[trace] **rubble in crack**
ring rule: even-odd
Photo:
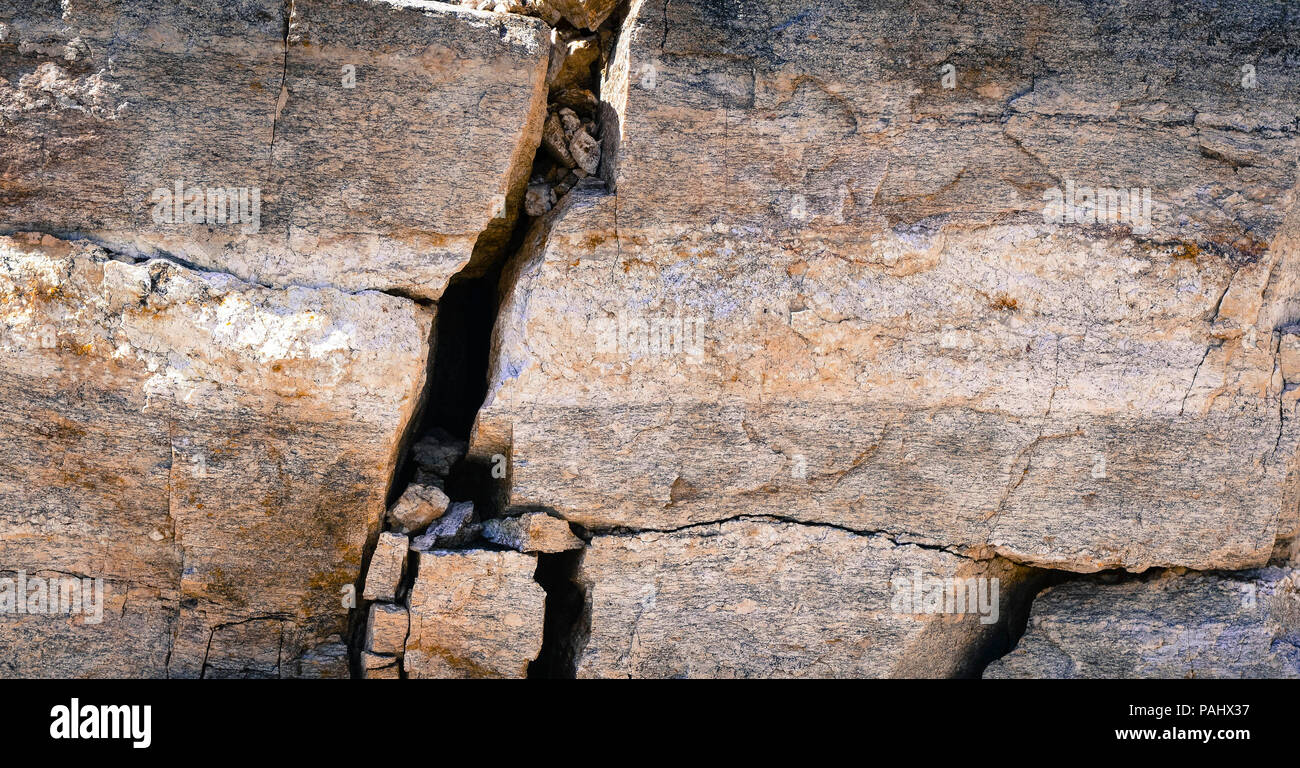
[[[1300,571],[1293,567],[1268,567],[1231,573],[1169,572],[1111,583],[1088,580],[1067,583],[1046,590],[1035,599],[1028,628],[1014,651],[990,665],[983,675],[990,678],[1300,678]]]
[[[522,552],[532,552],[555,553],[584,548],[584,542],[573,533],[569,524],[561,519],[549,515],[543,512],[531,512],[512,517],[496,518],[486,521],[483,527],[483,537],[489,541]]]
[[[589,34],[566,25],[552,29],[547,81],[549,91],[547,116],[542,129],[541,144],[524,198],[524,212],[533,217],[543,216],[584,179],[594,176],[600,168],[602,126],[598,113],[598,99],[589,87],[600,79],[597,73],[606,69],[613,40],[611,29],[607,26]]]
[[[389,511],[388,520],[393,529],[382,533],[373,551],[363,598],[373,601],[366,616],[360,662],[362,676],[369,679],[439,677],[522,677],[540,652],[546,596],[533,577],[537,569],[537,555],[492,550],[473,500],[450,501],[439,489],[451,487],[465,450],[465,443],[436,426],[416,438],[408,451],[414,478]],[[546,548],[562,545],[554,529],[542,524],[515,533],[516,538]],[[443,507],[436,516],[416,524],[405,511],[436,491]],[[580,546],[563,521],[554,520]],[[498,531],[496,519],[487,521],[492,531]]]

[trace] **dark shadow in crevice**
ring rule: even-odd
[[[537,659],[530,663],[527,674],[529,679],[573,679],[576,675],[577,659],[586,644],[590,629],[590,609],[588,592],[578,583],[577,574],[583,554],[582,549],[558,553],[539,555],[535,579],[546,592],[545,615],[542,647]]]

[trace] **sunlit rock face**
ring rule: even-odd
[[[0,239],[0,375],[3,379],[0,461],[0,564],[30,577],[103,579],[102,612],[5,614],[0,633],[8,653],[2,672],[18,676],[295,676],[298,657],[345,634],[349,589],[357,581],[367,540],[376,535],[402,432],[423,388],[432,314],[411,302],[377,293],[347,294],[334,289],[268,289],[161,261],[124,263],[87,244],[34,236]]]
[[[476,427],[475,452],[511,455],[510,503],[547,508],[590,529],[667,529],[755,514],[892,534],[980,558],[998,554],[1023,563],[1078,571],[1159,566],[1234,568],[1261,565],[1293,516],[1293,366],[1296,276],[1294,69],[1267,53],[1279,8],[1224,3],[1212,19],[1177,10],[1154,15],[1133,4],[1069,3],[1048,15],[1012,4],[834,3],[796,14],[781,3],[646,2],[631,5],[606,80],[606,184],[579,187],[533,229],[504,285],[489,395]],[[1246,54],[1261,75],[1252,89],[1241,85]]]
[[[1187,7],[1067,0],[1047,10],[1008,0],[790,3],[784,0],[253,0],[0,3],[0,648],[0,676],[294,677],[826,677],[1295,675],[1296,402],[1300,388],[1300,214],[1296,214],[1300,56],[1287,3],[1210,1]],[[77,610],[50,610],[65,592],[83,599]]]
[[[389,290],[436,299],[451,276],[469,264],[476,244],[490,251],[508,237],[519,209],[545,109],[549,41],[545,25],[535,19],[479,13],[439,4],[352,2],[345,0],[258,0],[233,4],[144,0],[113,4],[74,0],[23,5],[5,22],[9,44],[0,53],[0,111],[7,126],[0,141],[7,182],[0,194],[6,231],[30,230],[87,235],[115,249],[168,256],[264,284]]]

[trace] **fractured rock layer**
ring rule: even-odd
[[[1297,277],[1295,72],[1276,57],[1257,62],[1270,81],[1247,93],[1236,84],[1240,57],[1269,47],[1268,13],[1225,2],[1212,19],[1177,10],[1154,31],[1134,4],[1116,11],[1131,24],[1101,33],[1087,3],[1066,3],[1058,14],[1038,15],[1011,2],[980,2],[958,14],[941,2],[821,10],[789,17],[779,2],[746,3],[743,15],[711,2],[633,2],[603,85],[606,186],[580,186],[534,227],[504,281],[489,393],[476,425],[473,453],[511,455],[510,504],[546,508],[589,529],[669,529],[753,513],[888,533],[981,557],[997,553],[1024,563],[1081,571],[1159,566],[1238,568],[1262,565],[1294,515],[1295,391],[1278,351],[1294,346]],[[1150,188],[1151,216],[1142,218],[1140,193],[1126,217],[1080,224],[1044,220],[1044,201],[1083,188]],[[1121,51],[1159,52],[1136,74]],[[958,88],[941,85],[943,62],[955,62]],[[928,32],[898,37],[899,26]]]
[[[320,643],[336,642],[346,629],[345,591],[358,581],[364,546],[377,531],[402,432],[423,386],[432,314],[408,301],[375,293],[347,294],[331,289],[267,290],[222,274],[200,273],[166,262],[126,263],[87,244],[36,236],[0,239],[0,373],[6,394],[0,401],[0,562],[9,570],[105,579],[103,624],[50,615],[0,618],[0,643],[11,650],[0,669],[10,676],[291,676],[290,662]]]
[[[522,202],[529,164],[544,119],[549,45],[543,23],[519,16],[488,16],[439,4],[361,2],[357,0],[259,0],[234,6],[153,1],[110,4],[74,0],[25,6],[6,25],[10,45],[0,45],[0,111],[5,123],[0,154],[6,168],[2,230],[78,233],[120,250],[167,255],[264,284],[332,286],[347,290],[376,288],[436,299],[450,277],[469,263],[477,242],[486,251],[503,246]]]
[[[976,561],[875,535],[864,536],[829,527],[756,520],[741,520],[700,526],[677,532],[596,537],[583,554],[577,577],[587,591],[590,633],[576,665],[579,677],[945,677],[972,673],[978,660],[972,652],[986,643],[1029,571],[1002,560]],[[981,621],[978,604],[963,602],[964,609],[945,613],[939,601],[928,611],[922,600],[911,601],[911,582],[917,573],[934,580],[957,580],[979,591],[988,621]],[[898,601],[900,590],[905,590],[906,606]]]

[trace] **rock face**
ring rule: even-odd
[[[434,299],[470,259],[477,242],[485,253],[504,244],[522,202],[529,164],[544,119],[549,42],[544,24],[521,16],[489,16],[438,4],[349,0],[253,0],[234,5],[144,0],[106,5],[89,0],[23,4],[6,23],[8,39],[0,54],[0,112],[6,124],[0,146],[6,177],[0,196],[6,231],[78,232],[119,250],[167,255],[264,284],[393,290]]]
[[[1300,50],[1287,0],[1209,0],[1160,9],[1136,0],[1063,0],[1045,9],[1011,0],[792,3],[764,0],[250,0],[216,4],[190,0],[0,0],[0,642],[0,676],[297,677],[974,677],[1007,651],[1037,588],[1030,630],[987,676],[1298,676],[1294,597],[1300,502],[1296,405],[1300,398]]]
[[[778,1],[743,4],[646,0],[631,6],[605,81],[604,183],[579,186],[534,228],[505,280],[488,398],[479,416],[472,453],[511,456],[510,503],[545,508],[590,529],[670,529],[756,513],[902,536],[927,545],[1059,569],[1238,568],[1263,565],[1293,506],[1296,394],[1278,349],[1295,344],[1297,265],[1295,88],[1300,77],[1276,55],[1254,61],[1270,82],[1241,87],[1241,57],[1269,49],[1281,5],[1217,4],[1213,20],[1182,9],[1151,20],[1130,4],[1100,14],[1091,3],[1070,2],[1046,16],[1008,2],[979,2],[959,13],[943,2],[790,12]],[[1146,56],[1138,74],[1127,54]]]
[[[130,263],[114,260],[89,244],[35,236],[0,238],[0,377],[5,395],[0,400],[0,561],[8,570],[104,579],[103,623],[87,624],[89,617],[30,616],[0,620],[0,644],[10,649],[1,671],[14,676],[291,676],[294,659],[346,631],[345,591],[359,580],[363,549],[378,530],[402,432],[423,386],[432,314],[411,302],[375,293],[347,294],[331,289],[268,290],[222,274],[196,272],[167,262]]]
[[[1028,570],[1003,561],[976,561],[875,536],[861,536],[833,528],[756,520],[741,520],[701,526],[678,532],[596,537],[583,555],[577,578],[587,588],[590,635],[577,662],[577,675],[587,677],[945,677],[972,673],[980,661],[972,652],[991,641],[1001,609],[1008,608]],[[924,599],[914,600],[913,581],[920,591],[930,581],[974,587],[983,603],[962,603],[971,611],[927,611]]]
[[[515,552],[463,551],[418,552],[418,573],[410,598],[410,634],[405,645],[405,669],[410,677],[524,677],[529,663],[538,656],[541,649],[545,593],[533,578],[536,567],[536,557]]]
[[[1208,678],[1280,677],[1300,679],[1300,570],[1272,567],[1233,574],[1166,574],[1155,579],[1107,585],[1079,582],[1051,588],[1036,599],[1026,634],[1012,653],[990,665],[984,676],[995,678]]]

